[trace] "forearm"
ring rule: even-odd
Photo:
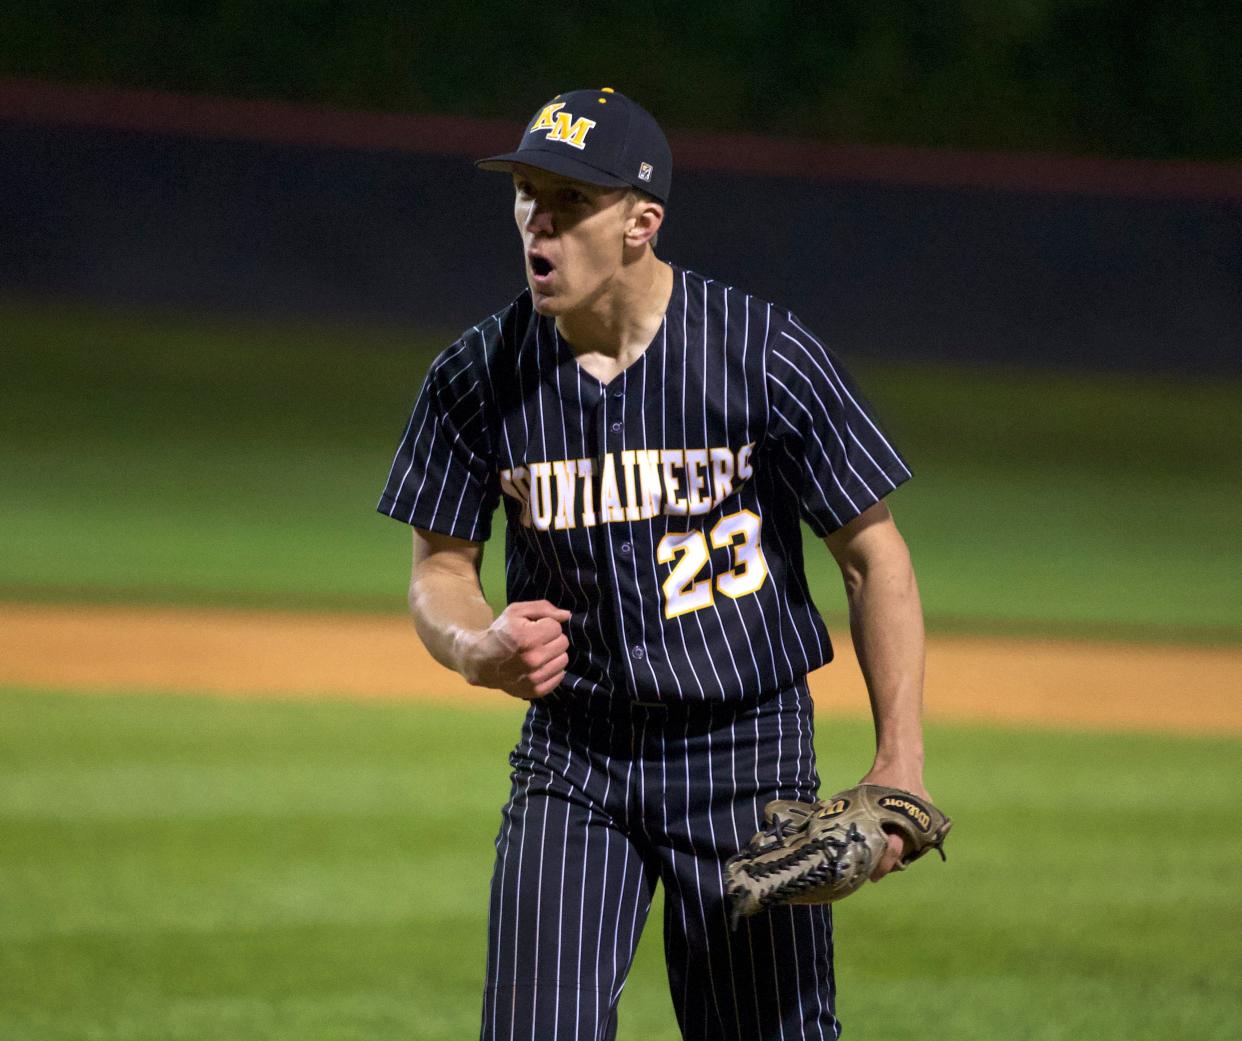
[[[921,604],[909,552],[882,500],[824,539],[841,568],[849,606],[852,639],[869,694],[876,735],[876,756],[863,781],[901,789],[917,797],[930,799],[923,781],[922,693],[924,666],[924,633]],[[874,882],[888,874],[903,856],[903,840],[890,834],[887,851],[870,876]]]
[[[893,526],[877,526],[863,543],[869,551],[843,554],[840,561],[846,586],[853,646],[868,690],[876,734],[876,768],[905,774],[910,781],[921,781],[923,760],[922,707],[925,644],[922,612],[917,584],[907,548]]]
[[[483,587],[477,579],[483,553],[482,546],[415,530],[414,536],[414,559],[410,571],[410,612],[417,633],[435,661],[474,682],[471,652],[493,621],[492,611],[483,595]]]
[[[484,596],[476,573],[467,574],[441,567],[429,561],[416,566],[412,574],[409,590],[409,606],[416,631],[429,652],[439,663],[473,680],[470,674],[470,651],[494,621],[494,615]]]

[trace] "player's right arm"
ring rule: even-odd
[[[462,675],[472,685],[496,688],[522,699],[540,698],[555,689],[565,676],[569,643],[563,628],[571,613],[544,600],[511,603],[498,617],[494,615],[484,596],[479,577],[484,544],[416,528],[413,532],[413,556],[408,600],[415,628],[427,649],[438,662]]]

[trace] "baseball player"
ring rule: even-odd
[[[378,510],[414,528],[409,604],[418,633],[434,657],[472,682],[531,702],[511,762],[512,786],[497,838],[481,1036],[485,1039],[599,1039],[615,1037],[617,1004],[657,882],[665,889],[664,940],[673,1005],[686,1039],[832,1038],[838,1036],[830,910],[825,906],[779,907],[746,918],[732,931],[722,892],[722,864],[757,830],[765,803],[776,798],[813,800],[818,786],[806,674],[832,659],[832,647],[804,580],[800,517],[823,539],[844,574],[855,646],[869,688],[877,738],[876,760],[865,779],[923,795],[920,709],[923,660],[922,613],[907,550],[882,499],[911,473],[838,360],[795,314],[658,258],[653,249],[669,200],[672,155],[655,119],[627,97],[606,88],[561,94],[535,112],[517,150],[477,164],[511,174],[527,287],[514,301],[468,330],[434,360],[400,442]],[[505,509],[507,608],[495,618],[479,587],[479,564],[497,504]],[[882,877],[902,852],[896,837],[873,877]]]

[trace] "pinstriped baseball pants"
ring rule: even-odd
[[[826,907],[779,908],[748,918],[730,932],[721,878],[722,864],[757,830],[765,803],[774,798],[814,799],[818,784],[812,744],[812,704],[804,682],[753,705],[646,705],[558,693],[532,703],[514,753],[511,796],[503,814],[491,893],[488,960],[481,1035],[484,1041],[611,1041],[617,1034],[616,1006],[658,881],[665,886],[664,942],[671,996],[686,1041],[827,1041],[837,1036],[830,910]]]

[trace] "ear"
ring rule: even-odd
[[[654,200],[635,195],[632,204],[631,212],[627,219],[625,229],[625,246],[630,247],[640,247],[649,243],[653,244],[664,219],[664,208],[662,204]]]

